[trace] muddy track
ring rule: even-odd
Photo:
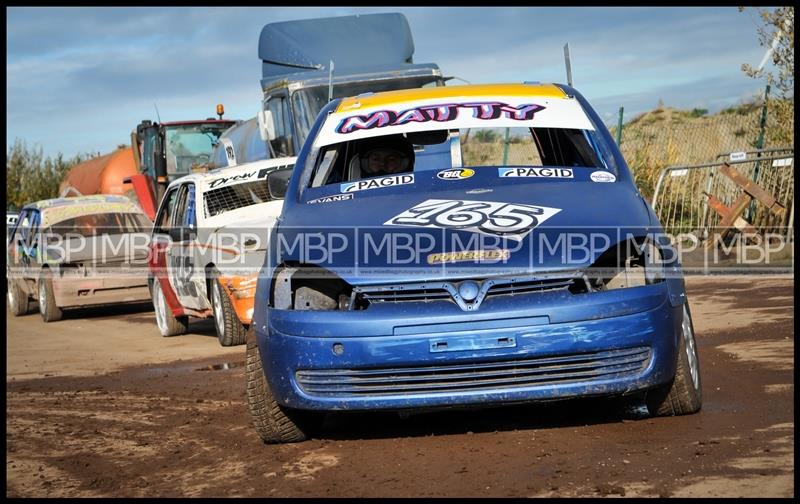
[[[251,425],[244,390],[244,347],[216,352],[205,325],[198,334],[167,340],[146,333],[152,347],[176,341],[186,345],[208,344],[207,357],[134,366],[88,376],[58,376],[30,379],[29,374],[7,374],[7,496],[485,496],[794,496],[794,374],[793,280],[726,281],[694,279],[687,284],[696,325],[704,388],[704,410],[693,416],[648,419],[617,401],[593,399],[477,410],[439,411],[402,418],[392,413],[329,414],[319,438],[291,445],[263,445]],[[11,342],[25,329],[16,318],[9,323],[9,363],[26,348]],[[142,332],[142,319],[153,313],[128,312],[116,316],[135,331]],[[43,324],[37,316],[27,316],[26,325]]]

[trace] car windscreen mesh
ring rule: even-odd
[[[265,180],[258,180],[250,182],[227,186],[207,191],[204,196],[204,209],[206,217],[212,217],[228,211],[270,201],[268,187]]]

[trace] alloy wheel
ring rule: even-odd
[[[45,282],[43,278],[39,283],[38,294],[39,307],[41,315],[46,313],[46,297],[45,286],[44,284]]]
[[[692,328],[691,320],[685,305],[683,316],[682,329],[686,352],[689,364],[689,369],[693,384],[696,390],[699,388],[699,365],[696,350],[695,340]]]
[[[214,280],[214,289],[212,302],[215,322],[220,338],[224,337],[225,333],[224,314],[222,304],[222,293],[218,282]]]
[[[154,292],[153,301],[154,301],[157,324],[161,333],[165,335],[167,331],[166,316],[163,310],[166,308],[166,303],[160,287],[158,279],[156,279],[154,283]]]

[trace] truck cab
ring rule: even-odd
[[[414,46],[411,31],[405,16],[399,13],[387,13],[289,21],[266,24],[260,34],[258,52],[262,65],[262,100],[257,116],[226,131],[215,149],[212,162],[216,167],[231,166],[267,158],[294,156],[298,154],[320,110],[332,99],[384,91],[444,85],[446,79],[435,63],[413,63]]]
[[[217,119],[208,119],[203,121],[183,121],[156,123],[145,120],[138,125],[132,139],[137,147],[134,152],[140,173],[151,178],[155,191],[155,206],[160,201],[167,186],[173,181],[191,173],[198,167],[208,166],[213,152],[222,133],[238,121]]]

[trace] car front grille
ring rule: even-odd
[[[570,384],[634,376],[647,368],[651,357],[650,347],[631,348],[521,359],[468,363],[453,363],[427,366],[348,369],[298,370],[295,374],[296,381],[303,391],[309,395],[351,397],[465,392],[537,387],[559,384]]]
[[[477,309],[486,298],[508,295],[517,295],[551,291],[567,290],[573,293],[589,292],[591,288],[587,278],[580,272],[508,277],[492,277],[480,279],[468,279],[457,281],[441,281],[407,284],[398,284],[371,286],[360,286],[353,289],[351,309],[362,309],[374,303],[453,301],[466,311]],[[460,284],[471,282],[480,287],[476,299],[467,301],[460,298],[459,293]]]
[[[451,299],[450,293],[443,287],[431,286],[427,288],[404,288],[395,289],[389,288],[372,290],[365,292],[360,292],[362,299],[370,303],[399,302],[423,302],[446,299]]]

